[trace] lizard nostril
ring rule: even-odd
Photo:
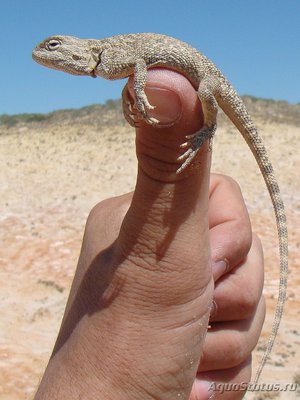
[[[81,59],[81,57],[77,55],[73,54],[72,56],[73,60],[77,61]]]

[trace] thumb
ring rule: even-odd
[[[136,243],[137,238],[141,246],[145,242],[149,250],[149,240],[154,239],[151,249],[157,258],[163,257],[174,240],[176,245],[184,240],[189,240],[183,255],[183,260],[186,264],[186,253],[195,254],[192,250],[206,247],[202,235],[208,233],[208,209],[210,165],[211,159],[207,141],[203,145],[192,164],[187,166],[180,174],[175,174],[180,165],[177,159],[184,151],[179,146],[186,141],[186,137],[200,130],[203,123],[203,116],[200,102],[194,89],[188,80],[180,74],[164,69],[148,70],[147,86],[145,91],[149,101],[155,108],[150,112],[152,116],[160,121],[158,125],[149,125],[141,119],[136,130],[136,147],[138,162],[138,172],[136,185],[130,208],[120,231],[126,231],[126,237],[121,237],[127,247],[130,242]],[[134,102],[133,81],[131,77],[125,89],[130,93],[125,96]]]
[[[136,146],[139,165],[136,185],[131,204],[122,224],[117,242],[125,259],[136,268],[127,268],[126,278],[132,283],[132,295],[135,299],[135,313],[137,312],[136,303],[141,307],[142,318],[155,326],[155,332],[160,329],[169,334],[172,341],[166,340],[166,334],[157,335],[157,349],[168,359],[175,361],[176,367],[172,366],[172,376],[182,381],[184,375],[183,392],[188,393],[196,373],[207,326],[212,297],[212,282],[208,228],[208,198],[210,155],[207,142],[202,146],[193,163],[180,174],[175,173],[179,166],[177,159],[183,151],[179,146],[186,141],[186,135],[192,134],[199,130],[203,122],[201,106],[194,89],[188,80],[176,72],[160,69],[148,71],[146,92],[149,102],[156,107],[151,111],[151,115],[160,121],[159,127],[155,125],[151,126],[141,121],[136,131]],[[153,349],[148,360],[150,364],[152,356],[158,377],[166,377],[166,370],[159,371]],[[126,98],[134,99],[133,81],[128,81]],[[130,279],[131,274],[135,275]]]

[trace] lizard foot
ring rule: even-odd
[[[150,125],[155,125],[159,124],[160,121],[157,119],[153,117],[148,116],[148,114],[144,115],[142,117],[143,121],[144,120]]]
[[[188,148],[182,155],[177,158],[178,161],[182,162],[181,166],[180,166],[176,172],[178,174],[182,172],[192,161],[205,141],[208,140],[210,141],[210,150],[211,148],[211,140],[214,134],[216,129],[216,124],[211,127],[205,126],[199,131],[191,135],[186,136],[187,141],[179,146],[182,148]]]
[[[146,93],[142,91],[143,92],[137,93],[136,94],[136,99],[135,106],[139,115],[138,117],[143,120],[150,125],[157,125],[159,122],[159,120],[155,118],[150,116],[148,113],[149,110],[153,110],[156,106],[151,105],[147,97]]]
[[[128,91],[124,89],[122,93],[122,99],[123,113],[125,118],[130,125],[134,127],[138,127],[140,122],[143,120],[150,125],[157,125],[159,122],[159,120],[155,118],[148,115],[148,111],[156,108],[150,104],[145,93],[144,96],[140,96],[136,101],[133,100]]]

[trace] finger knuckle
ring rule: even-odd
[[[236,366],[240,364],[249,357],[249,347],[248,347],[246,342],[245,335],[244,335],[240,333],[233,333],[231,337],[231,339],[228,344],[228,364],[232,367]]]
[[[237,307],[239,308],[240,312],[240,313],[244,318],[248,318],[253,316],[255,313],[259,300],[259,299],[256,292],[250,284],[251,287],[244,285],[244,287],[240,294],[238,300],[237,298],[238,303]]]
[[[235,227],[236,231],[238,234],[236,238],[239,250],[240,250],[241,254],[247,255],[249,253],[252,243],[252,236],[251,225],[245,224],[245,222],[243,219],[239,219],[235,221]]]

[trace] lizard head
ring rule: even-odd
[[[60,70],[75,75],[87,75],[95,77],[94,71],[99,62],[99,58],[95,52],[90,52],[90,40],[86,39],[79,39],[75,37],[67,36],[50,36],[34,48],[32,55],[33,59],[40,64],[50,68]]]

